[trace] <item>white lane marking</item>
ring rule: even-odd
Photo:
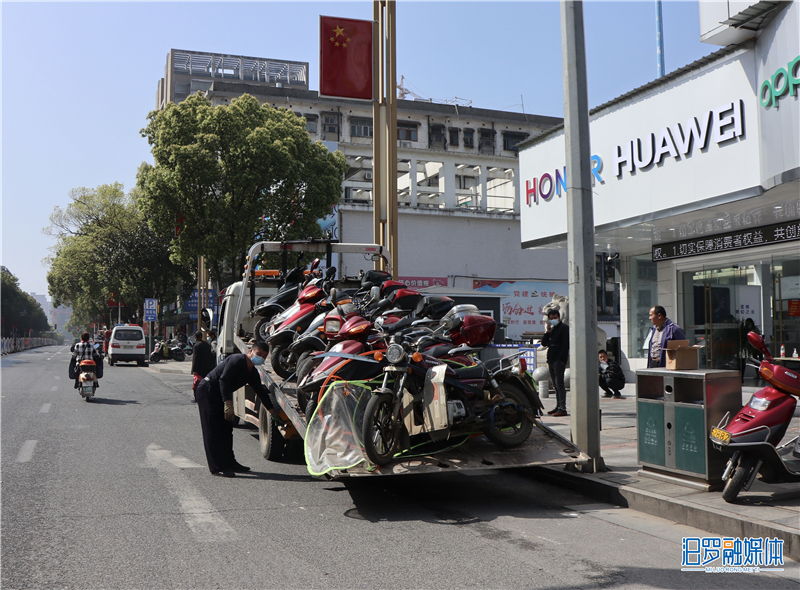
[[[59,380],[62,378],[59,376],[55,376],[56,381],[57,380]]]
[[[33,455],[34,450],[38,440],[27,440],[22,446],[17,456],[16,461],[22,463],[30,461]]]
[[[40,410],[40,413],[49,413],[52,403],[46,403],[44,404],[43,404]]]
[[[182,457],[172,457],[171,452],[151,443],[146,450],[148,467],[156,468],[158,473],[164,480],[168,488],[177,498],[183,515],[187,525],[198,541],[203,542],[233,541],[238,539],[238,535],[235,531],[204,496],[191,484],[175,463],[181,459],[190,462],[194,468],[200,466]]]
[[[51,391],[57,391],[59,388],[60,387],[56,385],[51,387]]]
[[[173,455],[171,451],[162,448],[158,445],[152,443],[147,448],[147,467],[157,467],[157,464],[162,461],[167,462],[179,468],[201,468],[202,466],[180,455]]]

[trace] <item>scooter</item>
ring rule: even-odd
[[[764,355],[764,359],[758,367],[758,373],[769,385],[755,393],[748,404],[742,408],[730,422],[727,413],[716,428],[711,428],[710,439],[717,450],[733,453],[722,475],[722,480],[726,482],[722,495],[726,502],[733,503],[742,489],[748,491],[758,475],[766,483],[800,482],[800,455],[797,436],[784,445],[778,446],[786,432],[797,404],[793,396],[800,396],[800,374],[773,363],[773,359],[761,336],[751,331],[747,336],[751,345]]]
[[[298,266],[291,270],[286,276],[283,284],[277,293],[253,309],[253,315],[261,317],[254,328],[254,335],[259,340],[267,340],[271,323],[274,317],[281,313],[294,304],[303,288],[305,283],[305,266],[301,266],[298,259]],[[320,263],[320,259],[316,259],[312,262],[309,276],[313,276]]]
[[[79,367],[79,389],[80,395],[84,398],[86,402],[89,402],[95,394],[97,388],[98,368],[94,360],[81,360]]]
[[[154,348],[149,358],[150,362],[157,363],[162,360],[166,360],[171,359],[180,362],[185,361],[185,353],[178,342],[172,341],[165,342],[161,340],[157,340]]]

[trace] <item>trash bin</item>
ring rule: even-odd
[[[728,457],[713,447],[709,439],[710,428],[717,426],[727,411],[732,417],[741,407],[741,382],[739,371],[705,369],[678,371],[663,369],[644,369],[636,371],[637,431],[637,460],[644,470],[666,471],[673,475],[690,477],[712,483],[719,482]]]

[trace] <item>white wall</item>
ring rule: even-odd
[[[401,209],[399,220],[399,275],[442,277],[456,275],[479,276],[485,278],[566,280],[566,249],[534,251],[520,249],[520,223],[518,217],[487,214],[446,212],[441,210],[425,211]],[[372,208],[341,205],[340,209],[341,217],[341,239],[345,242],[372,242]],[[359,268],[368,269],[372,266],[360,256],[343,255],[342,265],[348,275],[356,275]]]

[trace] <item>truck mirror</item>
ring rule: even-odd
[[[214,328],[213,323],[213,310],[210,308],[205,308],[201,310],[200,317],[201,322],[203,326],[206,330],[210,330]]]

